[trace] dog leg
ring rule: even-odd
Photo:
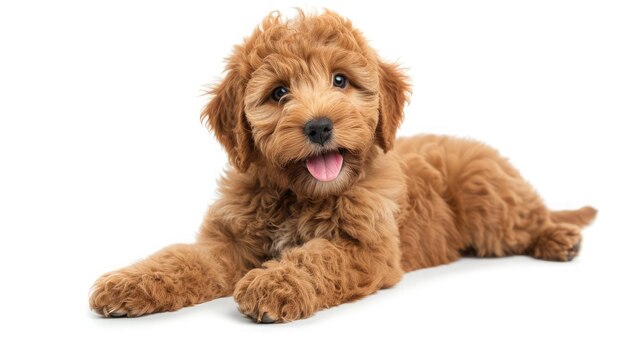
[[[582,240],[581,227],[589,223],[595,215],[595,209],[585,208],[580,210],[559,212],[558,215],[562,213],[572,216],[573,220],[557,222],[558,216],[554,218],[544,205],[536,206],[532,211],[525,211],[514,216],[515,220],[511,228],[498,230],[493,228],[489,231],[474,231],[483,234],[472,236],[474,245],[469,247],[475,251],[477,256],[502,256],[516,254],[526,254],[541,259],[555,261],[571,261],[578,255]],[[576,217],[579,212],[588,217]],[[590,214],[582,213],[588,209]]]
[[[281,260],[266,261],[262,269],[254,269],[247,273],[236,285],[234,296],[241,312],[256,321],[265,323],[290,321],[310,316],[319,309],[333,306],[368,295],[381,288],[390,287],[400,280],[403,272],[400,268],[398,250],[390,247],[369,247],[346,240],[339,239],[331,241],[317,238],[310,241],[300,247],[285,252]]]
[[[115,317],[126,316],[133,317],[156,312],[172,311],[188,306],[231,294],[235,283],[245,272],[244,268],[237,264],[238,260],[233,255],[237,250],[233,247],[213,245],[206,243],[172,245],[133,265],[104,275],[95,282],[90,295],[90,308],[105,317]]]

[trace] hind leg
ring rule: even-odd
[[[546,260],[569,261],[578,254],[581,240],[580,227],[589,224],[596,215],[596,210],[588,207],[573,211],[550,212],[532,187],[507,160],[495,150],[483,144],[468,140],[431,136],[402,140],[398,144],[406,165],[406,172],[411,181],[408,185],[408,195],[415,207],[415,215],[402,226],[403,264],[407,270],[453,261],[461,254],[472,254],[479,257],[497,257],[509,255],[527,255]],[[450,211],[433,211],[445,207]],[[434,260],[430,257],[443,258]],[[416,156],[409,152],[417,152]]]
[[[473,244],[471,248],[479,256],[527,255],[540,259],[554,261],[571,261],[579,254],[582,238],[580,226],[564,222],[556,222],[551,219],[550,213],[540,201],[537,196],[533,196],[534,206],[530,207],[525,203],[516,205],[502,201],[500,205],[509,210],[499,212],[502,216],[499,221],[489,220],[482,221],[483,226],[479,231],[475,225],[471,236]]]
[[[467,231],[471,244],[469,248],[479,256],[529,255],[539,259],[555,261],[570,261],[578,255],[582,239],[580,226],[574,224],[553,221],[549,211],[538,196],[525,184],[521,186],[521,180],[516,179],[517,186],[503,191],[506,187],[501,182],[499,191],[494,191],[491,183],[483,183],[480,188],[484,189],[489,188],[488,192],[482,192],[480,201],[473,199],[474,206],[466,206],[469,210],[466,214]],[[473,195],[466,196],[466,203],[473,203],[467,199]],[[503,197],[503,192],[508,195]]]
[[[534,190],[509,163],[495,152],[483,146],[477,146],[484,148],[475,159],[469,161],[456,177],[459,182],[454,184],[457,195],[455,206],[459,211],[457,216],[467,240],[466,249],[475,252],[477,256],[501,256],[526,254],[540,259],[556,261],[570,261],[579,253],[581,239],[581,230],[576,221],[586,222],[595,216],[595,209],[587,208],[575,211],[566,211],[551,213]]]
[[[540,259],[554,261],[571,261],[578,255],[582,241],[581,228],[576,225],[564,222],[556,223],[550,220],[547,209],[539,208],[532,212],[545,212],[545,215],[534,216],[530,221],[525,210],[513,216],[514,220],[512,224],[505,227],[500,227],[488,222],[489,226],[485,226],[479,230],[473,230],[470,236],[472,243],[468,250],[481,257],[515,255],[528,255]]]

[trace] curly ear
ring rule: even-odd
[[[210,91],[212,98],[202,111],[201,116],[202,121],[208,120],[210,127],[214,132],[218,140],[225,148],[229,156],[229,160],[239,171],[243,172],[247,170],[250,164],[252,158],[254,147],[250,125],[245,116],[243,104],[245,84],[241,78],[235,71],[231,69],[224,80]]]
[[[379,61],[379,118],[376,133],[377,142],[382,149],[386,152],[392,149],[396,132],[404,117],[404,106],[408,101],[411,90],[408,77],[401,71],[397,65],[384,63]]]

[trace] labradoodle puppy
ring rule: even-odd
[[[493,149],[479,142],[442,136],[426,135],[394,140],[410,90],[407,76],[395,65],[383,62],[351,22],[328,10],[320,15],[303,15],[289,20],[273,13],[229,57],[225,79],[211,90],[212,98],[201,114],[225,149],[232,165],[219,185],[221,198],[208,210],[196,243],[172,245],[131,266],[103,275],[95,283],[90,296],[90,308],[105,316],[136,316],[163,311],[171,311],[232,294],[241,312],[258,322],[284,322],[309,317],[318,310],[360,298],[396,284],[405,272],[451,262],[470,252],[479,257],[527,254],[543,260],[570,261],[580,252],[581,228],[594,219],[597,210],[587,207],[572,211],[549,211],[532,188],[508,162]]]

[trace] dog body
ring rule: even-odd
[[[429,135],[394,140],[409,90],[406,76],[395,66],[382,62],[350,22],[331,12],[316,16],[301,15],[296,19],[285,21],[271,14],[243,45],[237,46],[228,63],[226,78],[212,90],[213,98],[202,113],[227,151],[232,165],[220,183],[221,198],[208,210],[196,243],[171,246],[136,264],[104,275],[96,281],[90,299],[91,308],[106,316],[136,316],[159,311],[170,311],[223,296],[233,295],[243,313],[260,322],[289,321],[310,316],[317,310],[357,299],[397,283],[406,271],[452,262],[468,252],[480,257],[528,254],[541,259],[568,261],[578,254],[581,239],[580,228],[594,218],[596,211],[589,207],[574,211],[551,212],[512,166],[493,149],[474,141]]]

